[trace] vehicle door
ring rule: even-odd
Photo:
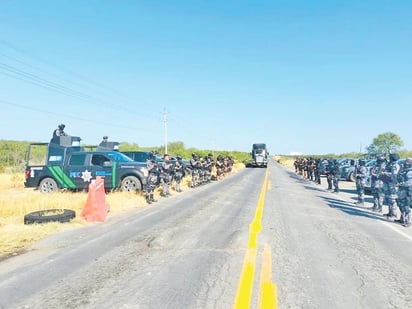
[[[113,181],[113,163],[109,156],[107,154],[103,153],[92,153],[94,154],[90,154],[90,167],[89,167],[91,172],[94,177],[100,176],[104,178],[105,188],[109,189],[113,188],[112,179]]]
[[[91,181],[92,177],[91,171],[88,167],[87,161],[88,159],[88,153],[72,153],[69,158],[69,159],[65,168],[66,172],[77,189],[87,189]]]

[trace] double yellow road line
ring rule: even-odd
[[[249,237],[248,246],[245,255],[241,275],[239,280],[236,298],[233,308],[236,309],[246,309],[250,308],[253,289],[254,278],[256,266],[256,262],[258,249],[257,238],[262,229],[262,219],[264,202],[268,183],[269,168],[267,168],[264,181],[253,221],[249,226]],[[262,257],[259,292],[259,308],[264,309],[276,309],[277,307],[276,285],[272,283],[271,276],[272,271],[271,266],[271,251],[269,245],[265,243]]]

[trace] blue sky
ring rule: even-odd
[[[67,133],[81,137],[86,144],[97,144],[105,134],[112,140],[124,141],[142,146],[162,146],[165,140],[164,121],[166,114],[168,142],[181,141],[188,147],[203,149],[250,151],[252,143],[265,142],[272,153],[287,154],[294,151],[310,154],[343,153],[362,150],[379,134],[393,131],[403,139],[405,149],[412,150],[412,1],[294,1],[159,1],[1,0],[0,5],[0,107],[3,112],[0,128],[0,139],[35,141],[48,141],[58,124],[65,123]]]

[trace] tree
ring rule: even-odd
[[[390,153],[397,152],[404,144],[401,138],[396,134],[391,132],[387,132],[387,133],[380,134],[372,140],[374,141],[372,143],[367,149],[369,153],[371,149],[372,150],[379,153]]]
[[[174,155],[183,153],[184,149],[185,149],[184,144],[183,142],[177,141],[178,142],[173,142],[168,144],[168,151],[170,154],[174,154]]]

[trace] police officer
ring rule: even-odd
[[[147,160],[147,164],[148,174],[146,184],[146,200],[149,205],[153,202],[157,202],[158,201],[154,199],[154,191],[157,186],[158,186],[159,180],[159,171],[153,152],[151,152]]]
[[[327,174],[328,188],[327,190],[337,193],[339,193],[339,183],[340,169],[338,161],[335,159],[329,161],[328,166]],[[332,190],[332,184],[333,186],[333,191]]]
[[[386,166],[384,171],[382,175],[383,182],[383,186],[384,198],[388,202],[389,210],[388,214],[383,214],[389,219],[394,220],[397,216],[397,197],[398,199],[396,187],[397,181],[397,175],[400,169],[400,167],[397,161],[401,157],[396,153],[391,153],[389,156],[389,162]]]
[[[173,177],[176,184],[176,191],[178,192],[182,192],[181,186],[181,182],[185,174],[185,169],[184,171],[185,165],[181,156],[177,156],[174,168],[174,173]]]
[[[355,170],[356,183],[357,197],[357,202],[355,202],[355,204],[363,206],[364,204],[364,192],[365,180],[367,172],[367,169],[365,165],[366,163],[364,159],[358,159],[358,164]]]
[[[321,184],[321,180],[320,175],[321,175],[320,166],[321,160],[318,158],[319,159],[315,159],[314,164],[314,179],[315,183],[320,185]]]
[[[402,224],[405,227],[411,227],[411,213],[410,215],[412,204],[412,158],[407,158],[404,163],[399,172],[397,178],[399,187],[398,194],[398,202],[401,214],[400,219],[394,221]]]
[[[196,153],[192,153],[192,157],[189,162],[190,162],[191,172],[192,179],[191,182],[191,187],[193,188],[199,185],[200,178],[200,166],[201,166],[199,158]]]
[[[373,199],[374,199],[373,211],[382,212],[382,208],[384,199],[383,184],[383,173],[384,173],[387,162],[385,157],[383,156],[379,156],[376,161],[376,165],[371,171],[371,183]]]
[[[160,176],[162,187],[162,197],[169,197],[170,195],[169,189],[171,182],[173,178],[173,165],[170,161],[170,158],[168,154],[164,154],[163,157],[163,161],[161,165],[161,172]]]
[[[332,172],[333,166],[333,160],[329,159],[328,158],[327,163],[325,166],[325,172],[328,186],[326,190],[330,191],[333,190],[332,184],[333,176]]]
[[[57,129],[55,129],[53,133],[53,137],[60,136],[64,136],[68,135],[64,132],[65,126],[64,124],[60,124]]]

